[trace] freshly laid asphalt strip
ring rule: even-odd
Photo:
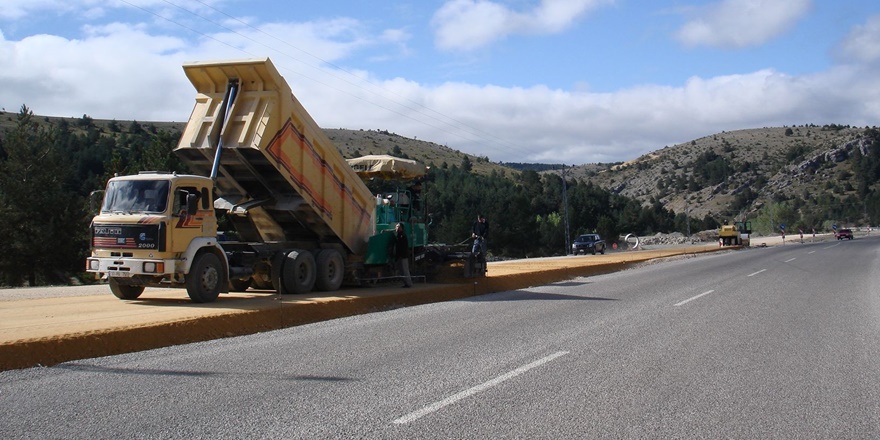
[[[139,300],[121,301],[111,296],[61,297],[0,302],[0,370],[47,366],[73,360],[104,356],[268,331],[359,314],[543,285],[583,276],[591,276],[618,271],[649,260],[730,249],[708,245],[610,253],[606,255],[529,259],[490,263],[486,278],[459,279],[447,284],[423,283],[406,290],[398,285],[348,289],[321,295],[280,296],[269,292],[249,292],[244,296],[223,295],[216,303],[198,305],[190,303],[181,289],[154,299],[150,294],[168,289],[148,290]],[[80,298],[91,301],[100,300],[91,313],[71,317],[64,309]],[[102,304],[121,304],[127,312],[109,319],[103,316]],[[178,313],[171,317],[153,321],[149,309],[166,312],[170,306]],[[23,309],[35,307],[46,312],[27,314]],[[64,327],[65,320],[79,324],[68,328]]]

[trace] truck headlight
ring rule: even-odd
[[[98,270],[100,266],[100,264],[98,260],[93,259],[89,259],[88,262],[88,269],[91,270]]]
[[[143,273],[153,273],[164,272],[164,263],[160,262],[159,263],[155,262],[144,262],[143,267]]]

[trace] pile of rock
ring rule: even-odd
[[[690,238],[679,232],[675,232],[670,234],[658,233],[652,236],[641,237],[639,238],[640,246],[669,246],[691,244],[697,244],[707,240],[699,233],[693,234]]]
[[[679,232],[674,232],[670,234],[659,233],[652,235],[639,237],[639,247],[651,246],[653,247],[672,246],[678,246],[692,244],[700,244],[713,241],[718,240],[718,229],[711,231],[704,231],[695,233],[689,237]],[[630,238],[629,247],[636,243],[634,239]],[[621,237],[621,242],[623,241],[623,237]]]

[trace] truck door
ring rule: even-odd
[[[178,253],[184,252],[192,240],[199,237],[216,237],[217,224],[213,209],[210,190],[204,187],[188,186],[176,187],[173,204],[175,216],[172,222],[172,251]],[[190,215],[187,211],[187,197],[192,194],[196,195],[198,199],[198,208],[195,214]]]

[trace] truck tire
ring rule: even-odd
[[[302,294],[310,292],[314,287],[316,279],[316,263],[314,257],[311,252],[296,249],[289,252],[284,260],[281,281],[287,294]]]
[[[344,264],[344,260],[340,252],[334,249],[323,249],[318,252],[316,260],[316,274],[315,287],[320,291],[334,291],[339,289],[343,281],[345,268]]]
[[[287,256],[290,251],[284,250],[286,251],[281,251],[273,255],[271,262],[270,273],[270,279],[272,284],[272,288],[279,294],[288,294],[285,286],[282,280],[283,276],[283,268]]]
[[[200,303],[214,302],[219,295],[221,288],[221,284],[224,273],[220,259],[214,254],[209,252],[205,252],[197,255],[189,272],[186,276],[186,289],[189,296],[193,302]]]
[[[111,291],[117,298],[125,300],[132,300],[137,299],[141,295],[145,288],[144,286],[135,286],[119,284],[115,278],[109,278],[108,283]]]

